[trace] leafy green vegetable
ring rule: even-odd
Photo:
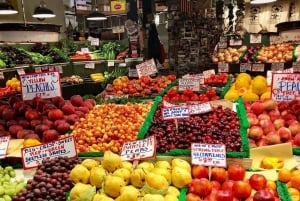
[[[0,68],[5,68],[6,67],[6,63],[1,59],[0,60]]]

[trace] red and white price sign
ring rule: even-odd
[[[191,150],[192,164],[194,165],[213,166],[222,167],[226,167],[226,149],[225,145],[221,144],[208,144],[196,143],[192,143],[191,146]]]
[[[179,91],[183,91],[187,89],[191,89],[193,91],[199,91],[200,89],[200,80],[196,79],[179,79],[178,88]]]
[[[123,145],[121,152],[121,159],[124,161],[130,161],[143,159],[147,159],[155,157],[156,151],[156,139],[154,135],[147,138],[140,140],[129,142],[125,142]]]
[[[4,136],[0,137],[0,159],[2,159],[6,157],[8,147],[10,139],[10,136]]]
[[[208,102],[204,103],[198,104],[193,104],[189,105],[189,114],[191,115],[198,114],[202,114],[210,112],[213,110],[211,104]]]
[[[215,75],[215,70],[214,69],[210,69],[210,70],[203,71],[204,78],[208,78],[212,75]]]
[[[28,169],[36,167],[45,159],[51,158],[55,158],[59,156],[71,158],[73,158],[77,157],[77,153],[75,145],[74,137],[70,136],[59,140],[31,147],[22,148],[21,150],[23,167],[24,169]]]
[[[272,73],[271,95],[272,99],[279,101],[286,101],[293,100],[295,99],[300,100],[300,90],[299,86],[300,80],[300,74],[298,73]]]
[[[229,71],[229,67],[228,63],[219,63],[218,66],[218,72],[221,73],[228,73]]]
[[[137,64],[136,67],[138,75],[138,77],[147,76],[153,75],[154,74],[158,72],[154,59],[150,59],[150,60],[144,62],[140,64]]]
[[[265,65],[264,64],[256,63],[257,64],[252,64],[252,71],[255,72],[264,72],[264,69]]]

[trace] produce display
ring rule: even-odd
[[[246,180],[246,171],[243,165],[237,164],[230,164],[227,169],[220,167],[212,167],[210,173],[210,180],[208,180],[209,176],[209,172],[207,167],[200,165],[193,165],[191,170],[192,174],[192,180],[189,185],[188,192],[186,197],[186,201],[201,201],[199,200],[228,201],[242,200],[251,201],[279,201],[281,200],[278,195],[275,181],[269,180],[262,174],[258,172],[253,174]]]
[[[7,87],[0,87],[0,98],[6,98],[10,96],[16,95],[17,92],[15,88],[10,86],[5,86]]]
[[[76,51],[75,54],[71,55],[70,58],[72,61],[81,60],[79,61],[86,60],[104,60],[105,58],[101,51],[102,50],[96,50],[92,52],[88,52]]]
[[[78,75],[71,75],[73,76],[69,76],[63,77],[61,79],[61,83],[76,84],[80,84],[84,82],[83,78],[82,78]]]
[[[69,60],[68,53],[59,48],[53,45],[47,44],[37,43],[31,48],[31,52],[34,52],[39,53],[44,56],[47,56],[52,58],[52,62],[55,63],[59,63],[68,62]]]
[[[101,73],[94,73],[90,74],[90,79],[91,77],[92,81],[97,82],[103,82],[105,78],[103,74]]]
[[[290,44],[282,43],[283,44],[279,44],[268,46],[263,46],[258,53],[258,54],[256,57],[256,62],[268,63],[281,62],[285,62],[292,61],[293,59],[293,54],[294,46]]]
[[[266,99],[263,101],[257,101],[253,103],[245,103],[247,113],[247,117],[250,124],[250,127],[248,131],[248,136],[250,140],[250,146],[261,146],[270,145],[288,142],[291,142],[293,146],[300,146],[300,101],[296,100],[288,102],[286,101],[277,102],[271,99]]]
[[[254,63],[255,61],[255,56],[257,52],[260,48],[260,46],[252,46],[248,48],[246,52],[243,56],[241,60],[241,63]]]
[[[192,115],[188,118],[177,119],[178,128],[176,128],[175,120],[164,120],[162,114],[162,109],[164,105],[160,104],[155,114],[150,127],[146,135],[146,137],[153,135],[155,135],[157,140],[157,152],[167,152],[174,148],[185,149],[190,149],[191,143],[226,144],[226,151],[235,151],[239,152],[243,150],[242,149],[241,136],[239,132],[239,126],[240,126],[238,117],[236,113],[230,109],[226,108],[222,108],[222,106],[214,107],[212,112],[199,115]]]
[[[299,201],[300,199],[300,172],[298,169],[294,169],[290,170],[286,168],[281,168],[283,169],[279,169],[278,174],[278,180],[282,182],[287,186],[289,195],[291,200],[294,201]]]
[[[178,102],[189,101],[196,101],[205,102],[215,100],[219,100],[220,98],[217,94],[214,88],[209,88],[204,91],[206,92],[200,93],[196,93],[194,92],[190,89],[186,89],[182,92],[178,92],[176,88],[178,87],[174,87],[168,91],[163,97],[163,101],[164,100],[171,102],[175,102],[180,101]]]
[[[186,161],[182,159],[176,158],[171,161],[162,160],[154,162],[152,161],[142,161],[134,168],[132,163],[127,161],[122,162],[120,156],[109,151],[106,151],[101,162],[93,159],[84,159],[81,164],[76,165],[70,172],[70,177],[75,185],[70,192],[70,201],[82,200],[89,201],[140,201],[173,201],[178,200],[181,188],[188,186],[192,179],[191,172],[191,165]]]
[[[217,53],[215,53],[212,57],[212,62],[217,64],[218,63],[230,63],[228,64],[235,63],[239,63],[240,59],[240,57],[247,49],[247,47],[245,46],[241,46],[241,47],[237,49],[238,48],[233,48],[229,47],[225,49],[219,49]]]
[[[124,142],[137,140],[137,135],[151,107],[152,102],[148,102],[146,103],[127,103],[123,105],[111,104],[106,104],[98,105],[91,110],[86,116],[79,119],[79,121],[76,121],[74,125],[70,127],[72,131],[71,135],[75,136],[76,145],[79,152],[102,152],[110,150],[116,153],[120,151]]]
[[[217,74],[212,74],[208,77],[204,79],[204,84],[207,85],[216,85],[223,84],[223,85],[227,83],[229,76],[227,73],[221,73]]]
[[[266,98],[270,98],[271,96],[271,87],[268,86],[266,78],[260,75],[257,76],[252,79],[252,78],[249,74],[245,73],[242,73],[238,74],[235,80],[230,88],[227,92],[224,97],[224,99],[228,100],[235,101],[240,97],[241,97],[246,101],[253,101],[262,100]]]
[[[21,83],[19,79],[15,77],[12,78],[7,80],[5,84],[6,87],[10,87],[12,88],[17,92],[21,92]]]

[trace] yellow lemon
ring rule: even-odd
[[[252,79],[250,75],[246,73],[240,73],[237,77],[237,79],[241,78],[245,79],[250,83]]]
[[[255,77],[254,76],[253,81],[255,81],[260,80],[266,82],[267,82],[265,77],[261,75],[259,75]]]
[[[252,91],[258,95],[262,95],[265,91],[266,93],[267,87],[267,82],[264,80],[254,80],[252,84]]]
[[[241,78],[239,79],[237,79],[235,83],[235,89],[237,89],[237,90],[241,88],[245,88],[248,89],[250,84],[248,81],[248,80]]]
[[[269,91],[264,92],[260,97],[260,100],[263,100],[271,97],[271,92]]]
[[[242,98],[246,101],[254,101],[252,102],[259,100],[259,96],[256,94],[250,91],[247,91],[247,92],[243,94]]]
[[[237,90],[230,90],[225,94],[224,99],[229,100],[235,101],[236,100],[239,98],[239,95]]]

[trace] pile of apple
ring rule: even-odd
[[[49,99],[42,99],[37,97],[29,101],[23,101],[21,98],[16,96],[10,97],[8,101],[0,103],[0,136],[5,135],[9,135],[13,138],[22,139],[36,139],[43,142],[47,142],[58,139],[59,136],[69,131],[70,127],[87,113],[95,106],[96,102],[92,99],[83,100],[80,95],[74,95],[69,100],[65,100],[61,97],[57,97]]]
[[[209,101],[218,100],[220,99],[219,95],[217,95],[216,90],[213,88],[207,88],[206,92],[198,94],[190,89],[185,89],[185,90],[181,92],[177,91],[177,87],[175,87],[171,89],[163,96],[163,100],[171,102],[184,101],[196,101],[205,102]]]
[[[281,201],[276,191],[277,187],[275,182],[267,179],[264,175],[257,173],[252,174],[248,179],[245,178],[246,172],[245,168],[239,164],[233,164],[229,165],[227,170],[221,167],[211,167],[210,178],[209,180],[209,171],[207,167],[200,165],[192,165],[192,175],[193,179],[189,185],[186,201],[237,201],[241,200],[248,201]]]
[[[291,142],[293,146],[300,146],[300,101],[298,100],[277,102],[271,99],[266,99],[263,101],[257,101],[253,103],[246,102],[245,105],[247,113],[247,117],[250,124],[250,128],[248,130],[248,134],[250,146],[259,146],[270,145],[288,142]]]
[[[72,131],[71,135],[75,136],[76,145],[79,152],[103,152],[107,150],[110,150],[116,153],[120,151],[124,142],[129,141],[133,141],[137,139],[137,134],[143,123],[152,105],[152,102],[138,103],[129,103],[123,105],[113,104],[104,104],[94,107],[86,116],[79,119],[74,125],[70,127]],[[63,135],[68,136],[69,134]]]

